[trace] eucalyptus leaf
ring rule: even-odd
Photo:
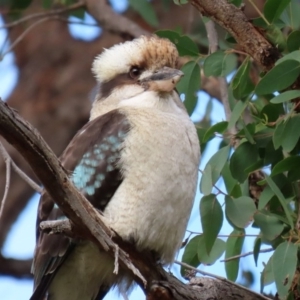
[[[202,178],[200,182],[200,189],[203,193],[207,195],[208,194],[208,190],[206,186],[207,182],[211,182],[213,186],[217,181],[229,156],[230,146],[226,146],[222,148],[211,157],[206,166],[204,170],[204,175],[207,176],[206,174],[209,173],[211,177],[211,181],[204,177],[204,180],[202,176]]]
[[[229,196],[225,196],[225,204],[226,202],[225,210],[227,218],[237,227],[240,228],[244,228],[252,221],[254,214],[256,211],[256,207],[252,198],[245,196],[244,196],[237,198],[233,198]]]
[[[236,179],[241,183],[242,183],[247,179],[248,175],[248,174],[245,170],[259,160],[258,152],[256,146],[248,142],[247,142],[240,144],[232,155],[230,161],[230,168],[232,176]]]
[[[268,21],[273,23],[276,20],[280,17],[282,13],[289,4],[292,1],[290,0],[279,0],[281,1],[275,0],[267,0],[264,6],[264,14]]]
[[[186,246],[183,253],[182,260],[183,262],[192,266],[197,267],[200,263],[199,259],[198,258],[198,252],[197,254],[198,248],[198,244],[200,240],[201,242],[201,236],[199,235],[197,235],[190,240]],[[187,271],[189,271],[190,270],[182,266],[181,267],[181,274],[184,278],[185,276]]]
[[[207,196],[202,197],[200,204],[200,212],[201,220],[203,231],[203,238],[205,243],[206,249],[207,254],[209,255],[215,242],[223,223],[223,212],[221,206],[218,201],[216,195],[212,194]]]
[[[243,245],[245,236],[245,232],[244,230],[240,230],[234,229],[231,233],[226,242],[226,246],[225,259],[227,259],[234,256],[240,255],[242,250]],[[236,281],[238,273],[239,267],[239,258],[225,262],[225,267],[227,278],[232,281]]]
[[[265,175],[265,179],[268,184],[277,197],[284,211],[288,221],[291,228],[292,229],[294,228],[294,224],[292,218],[290,210],[289,210],[287,205],[287,201],[282,193],[276,184],[270,176]]]
[[[275,104],[282,103],[292,100],[296,98],[300,97],[300,90],[291,90],[282,93],[275,97],[270,100],[270,102]]]
[[[284,228],[283,223],[277,218],[273,215],[268,215],[262,211],[257,213],[254,216],[255,223],[260,229],[262,233],[264,238],[269,241],[272,241],[280,235]]]
[[[197,97],[196,93],[200,88],[200,68],[198,63],[194,61],[189,61],[188,63],[183,66],[181,70],[183,71],[184,75],[184,76],[179,82],[177,85],[177,90],[178,88],[179,93],[184,93],[185,95],[185,99],[184,103],[187,110],[190,115],[191,115],[194,110],[196,106],[198,97]]]
[[[201,264],[210,265],[214,264],[217,259],[221,257],[225,250],[225,242],[222,240],[218,238],[215,241],[211,250],[209,254],[208,255],[205,243],[203,235],[199,238],[203,240],[198,242],[198,258]]]
[[[270,94],[276,91],[280,91],[290,86],[296,79],[300,73],[300,62],[293,60],[286,60],[278,64],[265,75],[260,81],[257,85],[255,90],[258,95]]]
[[[198,57],[199,55],[199,51],[197,46],[190,37],[189,37],[185,35],[181,35],[177,32],[169,30],[159,30],[155,32],[158,36],[163,38],[167,38],[174,43],[178,51],[180,56],[193,56]],[[138,1],[140,0],[135,0]]]
[[[297,266],[297,260],[298,262],[297,256],[298,246],[290,242],[285,241],[277,247],[273,255],[272,263],[272,267],[274,275],[275,282],[277,289],[277,291],[281,299],[284,299],[288,294],[290,287],[291,287],[296,270]]]

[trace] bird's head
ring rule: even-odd
[[[161,95],[165,94],[169,94],[173,92],[176,84],[184,74],[177,69],[179,56],[176,48],[174,44],[168,40],[153,35],[149,37],[145,36],[140,37],[131,41],[116,45],[109,49],[105,49],[100,55],[95,58],[92,69],[96,77],[100,84],[100,91],[97,100],[107,105],[118,106],[117,103],[125,99],[129,99],[147,91],[151,91]]]

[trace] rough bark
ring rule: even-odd
[[[191,0],[190,2],[196,9],[200,11],[202,15],[210,17],[210,18],[221,26],[233,36],[243,51],[251,56],[265,70],[270,70],[274,65],[280,54],[277,48],[269,43],[265,38],[251,23],[245,15],[242,10],[231,4],[226,0],[210,1],[212,0]]]

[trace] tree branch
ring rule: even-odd
[[[32,259],[22,260],[11,258],[6,258],[1,255],[0,256],[0,274],[6,276],[12,276],[16,278],[32,278],[32,275],[30,271],[32,263]]]
[[[47,191],[56,203],[70,220],[76,229],[84,233],[85,238],[95,242],[100,247],[107,250],[110,255],[114,258],[116,251],[121,266],[130,269],[135,277],[135,279],[148,295],[147,300],[158,299],[159,294],[162,300],[170,299],[179,300],[185,299],[202,300],[210,298],[210,290],[200,293],[198,289],[184,284],[167,272],[159,265],[155,264],[149,255],[137,252],[131,244],[123,241],[107,227],[105,225],[101,216],[92,206],[77,190],[70,181],[66,172],[60,164],[56,157],[37,132],[30,124],[26,122],[5,103],[0,100],[0,134],[19,151],[28,162],[45,187]],[[252,300],[255,294],[257,299],[266,299],[264,298],[257,298],[256,294],[248,290],[246,292],[252,296]],[[243,288],[240,288],[239,295],[243,295],[245,292]],[[118,246],[113,242],[117,241]]]
[[[217,0],[213,1],[209,0],[190,0],[190,2],[201,14],[210,18],[221,26],[233,36],[242,50],[250,55],[253,59],[259,63],[264,70],[269,70],[273,67],[275,62],[280,56],[278,49],[270,44],[262,35],[247,19],[243,12],[238,8],[226,0]]]
[[[30,124],[26,122],[3,102],[1,100],[0,105],[0,134],[19,151],[28,162],[37,176],[38,176],[47,191],[56,203],[73,223],[87,232],[91,236],[95,238],[100,246],[105,250],[113,253],[116,247],[110,237],[114,235],[112,231],[106,227],[100,215],[94,208],[78,191],[73,185],[69,179],[67,173],[62,167],[60,163],[52,151],[45,143],[42,138]],[[140,273],[128,258],[127,254],[123,250],[119,250],[119,258],[123,265],[133,272],[140,280],[145,281],[144,277]]]
[[[61,9],[53,9],[49,11],[36,13],[33,13],[17,20],[9,23],[7,23],[2,26],[0,26],[0,29],[4,29],[4,28],[8,29],[21,24],[27,21],[30,21],[38,18],[42,18],[51,16],[55,16],[81,8],[83,8],[85,6],[83,2],[80,1],[80,2],[73,4]]]
[[[110,5],[104,0],[85,0],[86,7],[89,12],[99,23],[102,27],[109,31],[124,34],[130,35],[132,37],[138,37],[141,35],[149,35],[149,32],[141,28],[141,27],[124,16],[114,12]]]

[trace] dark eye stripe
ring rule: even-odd
[[[100,89],[100,94],[101,98],[107,98],[111,93],[115,87],[130,84],[132,84],[132,79],[130,78],[129,77],[127,73],[125,74],[120,74],[115,77],[109,81],[101,84]]]

